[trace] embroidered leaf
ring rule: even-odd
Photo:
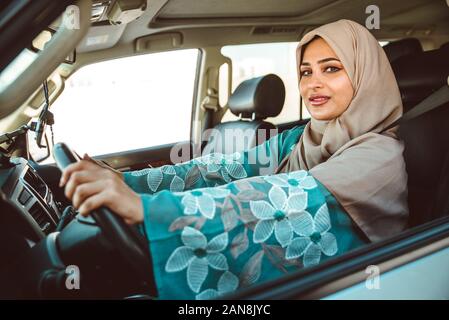
[[[316,187],[317,187],[317,185],[314,178],[311,176],[309,176],[305,178],[300,182],[300,186],[304,188],[305,189],[312,189]]]
[[[245,190],[238,193],[237,196],[241,201],[253,201],[265,199],[266,197],[264,193],[260,191],[256,190]]]
[[[330,217],[326,203],[324,203],[318,210],[315,215],[314,219],[316,230],[317,231],[321,233],[327,232],[331,227]]]
[[[184,181],[182,179],[175,175],[171,182],[170,187],[170,191],[173,192],[179,192],[184,191],[185,185]]]
[[[131,173],[132,176],[143,176],[147,175],[150,171],[152,169],[147,168],[145,169],[133,171]]]
[[[256,222],[259,220],[252,214],[251,210],[247,209],[243,209],[240,213],[240,217],[245,224],[252,223],[252,222]]]
[[[200,258],[193,258],[188,267],[187,272],[187,280],[188,284],[192,291],[196,293],[200,291],[202,285],[208,274],[208,263],[207,259],[203,258],[199,259]]]
[[[223,177],[223,178],[226,182],[227,183],[231,182],[232,180],[227,170],[222,168],[220,171]]]
[[[227,247],[228,243],[228,233],[225,233],[218,235],[211,239],[206,248],[207,252],[214,253],[222,251]]]
[[[240,191],[249,190],[253,190],[254,188],[251,184],[251,183],[246,180],[240,180],[235,183],[235,185]]]
[[[194,226],[195,229],[200,230],[203,226],[207,219],[208,218],[202,217],[198,217],[196,222]]]
[[[313,266],[319,264],[321,256],[321,249],[319,245],[312,243],[306,250],[304,254],[304,258],[303,261],[304,267],[306,267]]]
[[[266,201],[260,200],[262,201],[250,201],[250,208],[254,216],[255,216],[259,219],[264,219],[262,220],[269,219],[274,219],[274,216],[276,212],[276,210]]]
[[[276,221],[275,226],[275,237],[282,247],[286,247],[289,244],[293,237],[293,229],[290,223],[287,219],[283,219],[279,221]]]
[[[206,173],[205,177],[210,180],[223,180],[223,179],[222,175],[218,172],[212,172],[214,173],[207,172],[209,173]]]
[[[187,189],[188,189],[192,186],[197,183],[201,176],[200,173],[198,166],[193,166],[187,173],[185,177],[185,184]]]
[[[242,271],[240,275],[240,282],[243,287],[248,286],[257,282],[260,277],[261,274],[262,260],[264,256],[264,252],[263,249],[252,256],[244,266]]]
[[[285,257],[285,251],[282,247],[274,245],[267,245],[264,247],[267,252],[267,256],[271,255],[275,263],[279,266],[283,266],[287,267],[291,266],[302,267],[301,263],[297,260],[287,260]],[[284,268],[283,271],[287,271]]]
[[[188,193],[183,196],[181,203],[185,206],[184,210],[184,214],[188,215],[192,215],[196,213],[197,211],[197,202],[196,197],[192,196],[192,195]]]
[[[196,300],[207,300],[214,299],[219,297],[219,294],[217,290],[211,289],[207,289],[196,296]]]
[[[231,200],[228,197],[225,201],[224,206],[221,213],[221,219],[223,223],[225,231],[228,232],[234,228],[235,228],[238,222],[238,216],[232,204]]]
[[[161,167],[161,171],[166,174],[175,175],[176,173],[176,172],[173,166],[167,165],[163,165],[165,166]]]
[[[147,177],[147,182],[149,187],[151,191],[156,192],[160,185],[163,179],[163,174],[161,170],[159,169],[153,169],[149,171]]]
[[[331,233],[326,233],[322,235],[322,237],[320,243],[321,248],[323,253],[328,256],[332,256],[336,254],[338,250],[338,247],[336,237]]]
[[[283,178],[281,177],[285,175],[282,175],[277,176],[268,176],[264,177],[265,181],[273,185],[274,186],[284,187],[288,187],[289,185],[286,179],[281,179]]]
[[[279,187],[275,186],[270,189],[268,196],[269,194],[269,199],[274,208],[278,210],[283,210],[287,201],[287,197],[286,193]]]
[[[203,194],[203,195],[197,198],[199,211],[201,212],[201,214],[207,218],[211,219],[214,217],[216,208],[215,205],[215,200],[210,196],[206,194]]]
[[[182,270],[186,268],[194,258],[195,257],[193,252],[192,249],[191,249],[184,246],[183,247],[179,247],[172,253],[167,262],[165,267],[165,271],[168,272],[177,272]]]
[[[266,241],[271,235],[273,232],[275,224],[275,220],[262,220],[258,221],[254,230],[253,237],[253,242],[257,243],[261,243]]]
[[[207,239],[204,234],[197,230],[193,228],[189,227],[185,227],[182,232],[181,235],[181,239],[184,244],[188,247],[194,249],[205,249],[207,245]]]
[[[288,177],[291,178],[298,180],[302,180],[307,177],[307,171],[303,170],[297,170],[299,171],[295,171],[288,174]]]
[[[234,291],[238,288],[239,280],[234,274],[228,271],[227,271],[223,273],[218,282],[217,288],[219,293],[223,294]]]
[[[245,228],[245,230],[235,236],[231,244],[231,253],[234,259],[236,259],[243,253],[247,250],[249,245],[249,241],[247,233],[247,228]]]
[[[208,260],[209,266],[217,270],[221,270],[223,271],[228,270],[229,267],[225,256],[223,254],[219,253],[208,253],[207,257],[205,258]]]
[[[183,216],[178,218],[172,222],[169,228],[170,233],[171,232],[184,229],[184,227],[191,225],[193,223],[198,220],[198,217],[190,216]]]
[[[205,188],[207,189],[203,189],[203,193],[207,194],[215,198],[223,198],[227,197],[230,193],[230,191],[229,189],[219,188]]]
[[[290,260],[291,259],[295,259],[303,255],[304,253],[312,243],[309,237],[298,237],[294,239],[293,239],[289,245],[288,246],[286,252],[286,259]]]
[[[310,236],[315,230],[314,221],[311,215],[306,211],[302,211],[304,212],[297,213],[293,213],[288,216],[288,218],[290,222],[295,233],[296,233],[301,236]]]
[[[230,176],[231,176],[237,179],[246,178],[247,176],[247,174],[244,168],[241,164],[237,163],[234,163],[230,164],[226,164],[225,167]]]

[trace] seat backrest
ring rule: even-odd
[[[400,57],[415,53],[422,52],[423,50],[420,41],[416,38],[405,38],[407,39],[396,40],[398,41],[391,42],[384,46],[383,48],[391,64],[395,61]]]
[[[221,123],[208,131],[209,139],[202,153],[205,154],[216,152],[227,154],[238,152],[249,149],[264,142],[264,141],[277,134],[276,126],[271,123],[264,120],[268,117],[276,117],[282,110],[285,99],[285,87],[282,80],[276,75],[272,74],[250,79],[242,82],[235,90],[228,100],[228,105],[231,112],[235,115],[240,117],[240,120]]]
[[[404,157],[408,175],[408,200],[410,215],[409,226],[415,226],[436,218],[439,213],[434,212],[436,197],[441,181],[441,176],[444,160],[449,148],[449,103],[412,120],[400,125],[399,134],[405,144]],[[400,57],[391,64],[400,89],[405,112],[447,83],[449,74],[449,45],[436,50],[416,53]]]

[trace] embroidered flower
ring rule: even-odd
[[[238,162],[241,156],[240,153],[229,154],[213,153],[198,159],[197,161],[201,164],[206,166],[208,174],[213,173],[219,173],[227,183],[231,182],[231,177],[235,179],[247,178],[247,173],[244,168],[242,164]]]
[[[196,300],[203,300],[214,299],[220,296],[233,291],[237,289],[239,284],[239,280],[237,276],[230,272],[226,270],[221,276],[218,282],[217,290],[213,289],[208,289],[202,292],[196,296]]]
[[[182,232],[181,237],[184,246],[177,248],[170,256],[165,267],[165,272],[178,272],[187,268],[187,281],[191,290],[198,293],[209,272],[209,266],[217,270],[228,271],[228,264],[225,256],[221,252],[228,246],[228,234],[224,233],[217,236],[208,242],[204,234],[193,228],[189,227],[185,227]]]
[[[316,265],[320,262],[321,254],[322,253],[328,256],[332,256],[336,254],[338,250],[336,238],[332,233],[328,232],[331,227],[330,219],[328,209],[326,204],[323,204],[316,213],[314,219],[309,212],[300,212],[292,224],[296,233],[302,237],[294,238],[288,246],[286,252],[286,259],[294,259],[303,256],[304,254],[303,263],[305,267]]]
[[[307,206],[307,193],[303,192],[299,193],[294,193],[287,198],[286,193],[279,187],[275,186],[270,189],[268,196],[270,203],[264,200],[258,201],[250,201],[250,208],[254,216],[260,219],[256,224],[253,236],[253,241],[256,243],[261,243],[267,240],[271,235],[274,232],[276,239],[281,245],[283,247],[287,246],[293,238],[294,227],[298,225],[298,213],[302,212]]]
[[[264,177],[264,180],[268,182],[273,185],[280,187],[289,187],[289,194],[295,193],[299,193],[304,191],[304,189],[312,189],[317,187],[316,181],[312,176],[308,175],[307,171],[303,170],[298,170],[300,171],[296,171],[288,173],[269,176]]]
[[[229,189],[215,188],[205,188],[201,189],[198,189],[184,193],[181,202],[184,206],[184,214],[189,215],[195,214],[199,211],[205,218],[211,219],[214,217],[216,208],[215,202],[215,198],[224,198],[229,195],[230,191]]]

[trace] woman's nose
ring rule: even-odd
[[[320,76],[314,73],[310,76],[307,87],[310,89],[322,88],[323,86],[323,82]]]

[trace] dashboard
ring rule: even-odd
[[[25,158],[11,158],[10,167],[0,170],[0,188],[4,196],[18,208],[21,216],[16,218],[22,220],[28,228],[26,233],[29,234],[32,241],[37,242],[52,232],[55,231],[61,216],[60,211],[51,190],[37,172]]]

